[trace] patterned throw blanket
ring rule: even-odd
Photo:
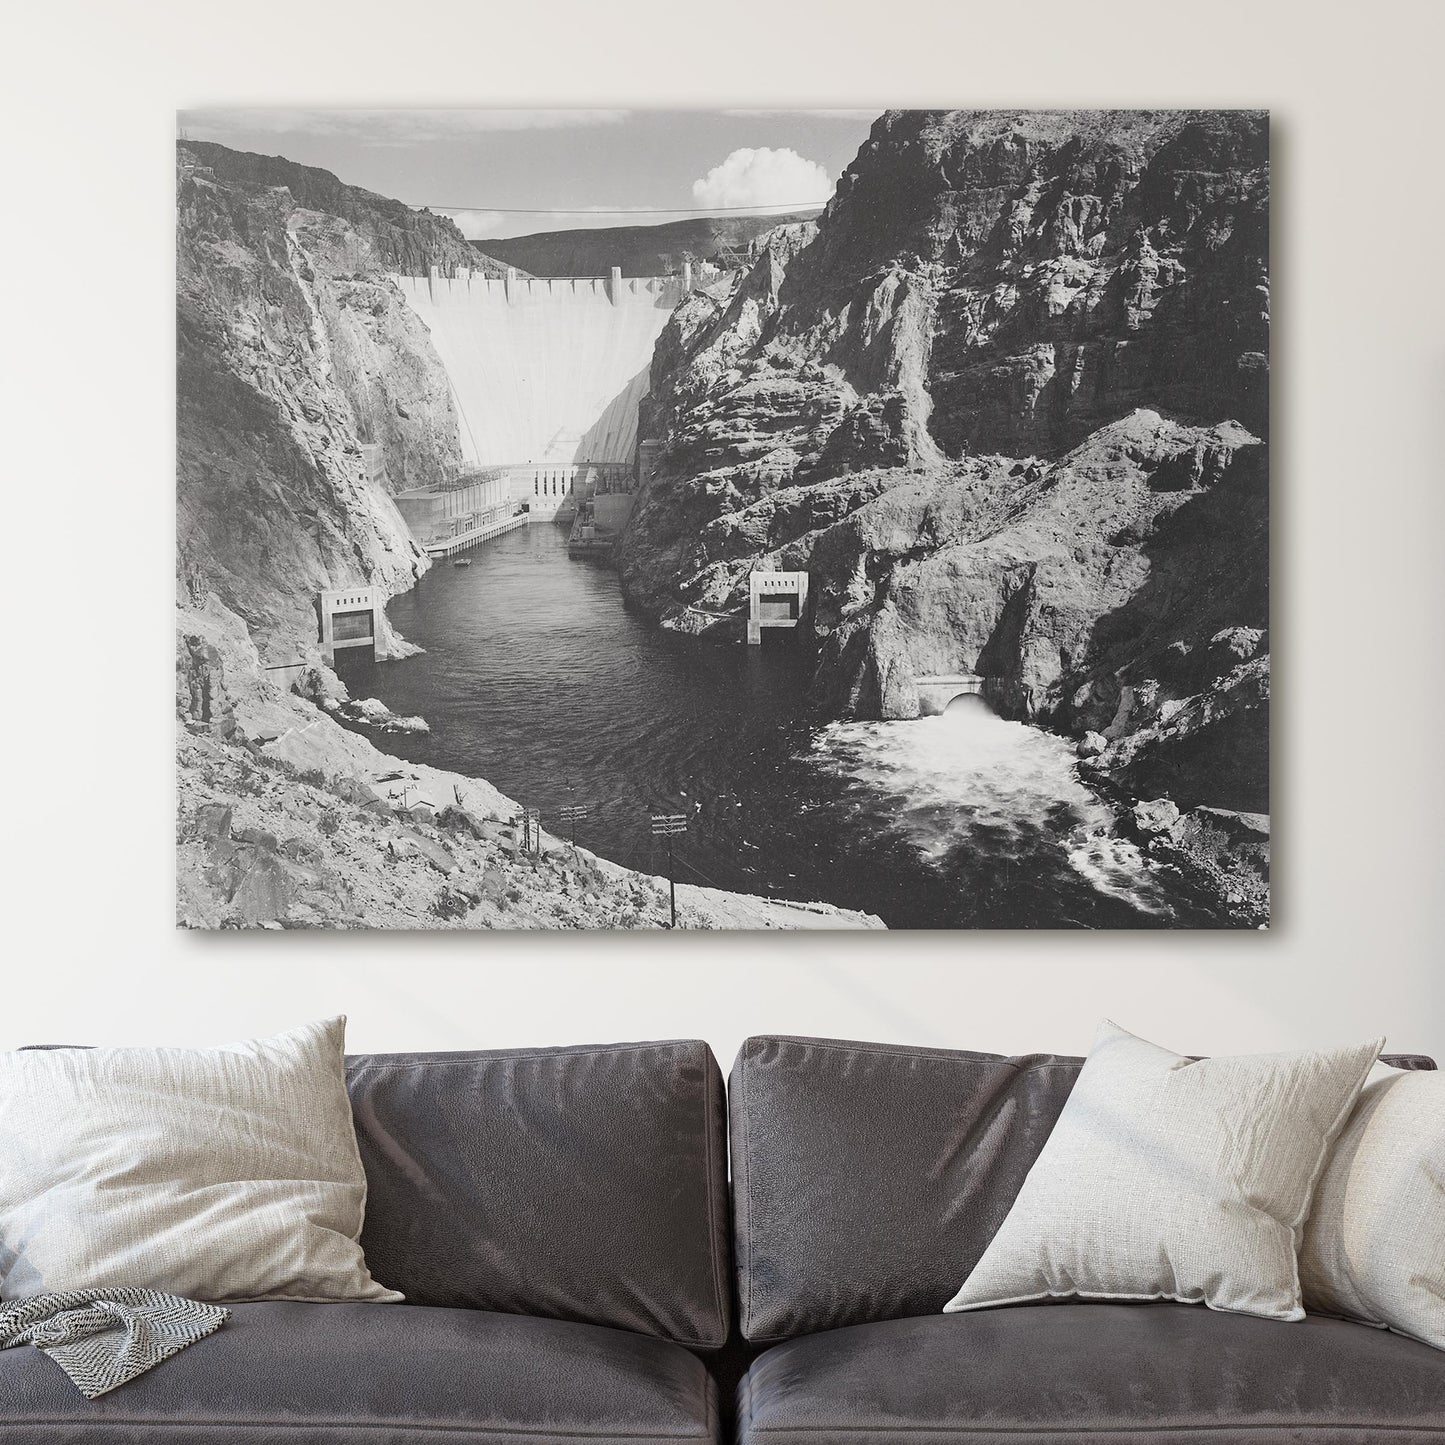
[[[87,1398],[97,1397],[138,1376],[180,1350],[217,1330],[231,1315],[225,1308],[147,1289],[127,1287],[52,1293],[0,1303],[0,1349],[31,1343],[54,1359]]]

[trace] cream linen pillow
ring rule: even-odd
[[[1201,1301],[1215,1309],[1295,1321],[1303,1317],[1296,1257],[1300,1232],[1324,1159],[1384,1041],[1331,1051],[1189,1060],[1104,1023],[1052,1133],[998,1232],[946,1312],[1059,1297]]]
[[[335,1018],[261,1040],[215,1048],[70,1048],[0,1053],[0,1299],[9,1300],[46,1292],[122,1286],[145,1287],[206,1300],[274,1299],[395,1301],[402,1297],[371,1280],[359,1244],[367,1189],[344,1082],[344,1018]]]
[[[1445,1074],[1432,1071],[1400,1071],[1381,1065],[1373,1071],[1330,1156],[1305,1227],[1299,1262],[1304,1304],[1308,1311],[1339,1315],[1391,1329],[1445,1350]]]

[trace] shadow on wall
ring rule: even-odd
[[[639,405],[649,390],[650,358],[606,405],[600,415],[584,432],[575,453],[575,461],[631,460],[636,449]]]

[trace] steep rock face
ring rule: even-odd
[[[366,242],[368,252],[385,270],[408,275],[425,275],[432,267],[449,276],[459,267],[499,275],[506,267],[474,250],[449,218],[409,207],[404,203],[344,182],[325,169],[303,165],[282,157],[237,151],[215,142],[185,141],[178,149],[209,170],[220,185],[269,188],[284,187],[297,207],[337,217]]]
[[[945,451],[1060,452],[1103,424],[1143,404],[1194,419],[1234,418],[1261,435],[1267,424],[1268,273],[1268,137],[1265,117],[1255,112],[966,112],[886,114],[841,180],[814,245],[791,272],[784,302],[797,316],[783,326],[803,334],[802,315],[831,314],[844,355],[860,299],[896,277],[927,294],[932,306],[927,374],[933,436]]]
[[[437,480],[461,467],[456,416],[445,375],[425,330],[386,275],[390,263],[376,239],[398,229],[385,221],[360,225],[299,207],[290,189],[208,178],[183,151],[178,184],[178,540],[181,574],[200,569],[208,587],[249,624],[267,660],[288,660],[316,642],[315,596],[321,589],[376,584],[393,593],[411,585],[427,564],[390,500],[389,492]],[[374,482],[363,460],[362,443],[380,444],[386,474]],[[382,650],[401,645],[387,637]]]
[[[676,312],[656,351],[643,431],[663,444],[620,549],[624,590],[671,628],[740,637],[750,570],[808,570],[813,592],[800,632],[812,649],[815,695],[836,715],[899,718],[917,714],[917,675],[964,670],[982,673],[1000,710],[1098,737],[1089,767],[1135,792],[1253,814],[1267,811],[1267,284],[1267,124],[1258,113],[891,113],[880,119],[812,236],[774,235],[740,287],[695,296]]]

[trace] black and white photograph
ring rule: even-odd
[[[193,928],[758,928],[1259,929],[1269,923],[1269,123],[1251,110],[641,111],[201,111],[178,115],[177,162],[179,921]]]

